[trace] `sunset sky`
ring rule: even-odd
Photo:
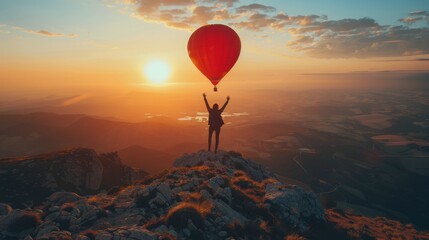
[[[145,65],[154,60],[163,60],[171,66],[170,83],[182,83],[195,82],[209,84],[193,65],[187,54],[186,45],[191,32],[204,24],[217,23],[227,24],[236,30],[242,41],[242,56],[224,82],[256,81],[294,79],[302,75],[316,73],[344,73],[358,71],[412,71],[429,69],[429,0],[374,0],[350,1],[332,0],[318,1],[302,0],[280,1],[211,0],[130,0],[126,1],[66,0],[42,0],[38,1],[0,1],[0,77],[2,93],[33,89],[48,89],[65,86],[76,88],[80,86],[144,86],[147,80],[143,70]]]

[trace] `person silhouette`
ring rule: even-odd
[[[215,103],[211,109],[207,100],[206,95],[204,92],[203,95],[204,100],[207,110],[209,113],[209,118],[208,123],[209,127],[208,144],[208,151],[211,151],[211,143],[213,132],[215,132],[215,153],[217,153],[219,143],[219,139],[220,131],[223,124],[224,126],[224,122],[221,115],[222,113],[225,109],[230,99],[229,95],[226,101],[223,106],[219,110],[219,105]]]

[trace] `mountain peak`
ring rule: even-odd
[[[307,237],[314,239],[356,239],[367,237],[366,232],[357,233],[352,223],[362,218],[324,210],[315,194],[300,187],[281,183],[276,176],[261,165],[245,158],[240,153],[220,151],[216,154],[205,151],[199,151],[194,153],[186,154],[176,160],[172,167],[153,175],[148,175],[128,186],[104,193],[82,196],[72,192],[56,192],[47,198],[41,205],[23,210],[13,209],[6,204],[0,204],[0,238],[4,236],[21,239],[77,239],[82,240],[95,239],[99,240],[110,239],[287,239],[303,239]],[[402,227],[414,236],[427,236],[409,227],[404,227],[400,223],[391,221],[395,226]],[[372,235],[380,232],[380,226],[371,226],[372,219],[364,219]],[[117,155],[111,153],[106,155],[94,155],[100,158],[116,159]],[[352,229],[354,236],[347,233],[347,229]],[[86,150],[74,150],[70,152],[86,152]],[[340,230],[335,226],[340,226],[345,229]]]
[[[173,164],[174,167],[182,167],[203,166],[201,165],[212,167],[224,167],[228,169],[242,170],[246,172],[253,180],[259,181],[270,178],[276,179],[276,175],[270,172],[262,165],[249,160],[245,159],[240,153],[232,151],[227,152],[223,151],[216,153],[201,150],[194,153],[186,154],[176,160]]]

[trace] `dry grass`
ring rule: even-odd
[[[295,234],[290,235],[286,236],[284,240],[305,240],[307,239],[303,237]]]
[[[231,183],[231,187],[233,190],[237,190],[244,194],[244,195],[250,199],[255,202],[260,203],[262,202],[262,199],[265,193],[265,186],[264,182],[257,182],[248,177],[244,172],[240,171],[235,171],[234,176],[230,181]]]
[[[186,202],[183,202],[170,209],[165,217],[164,221],[168,225],[172,225],[176,229],[184,229],[187,225],[190,219],[196,227],[200,229],[204,228],[204,223],[205,217],[211,210],[211,205],[204,205]]]
[[[349,237],[356,238],[386,239],[403,239],[407,240],[418,239],[429,239],[429,232],[418,232],[411,224],[404,225],[397,221],[387,219],[383,217],[369,218],[371,217],[353,215],[348,213],[340,213],[333,210],[326,210],[326,216],[328,221],[336,224],[337,228],[346,231]]]

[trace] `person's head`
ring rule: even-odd
[[[218,104],[214,104],[213,107],[214,110],[218,110],[219,108]]]

